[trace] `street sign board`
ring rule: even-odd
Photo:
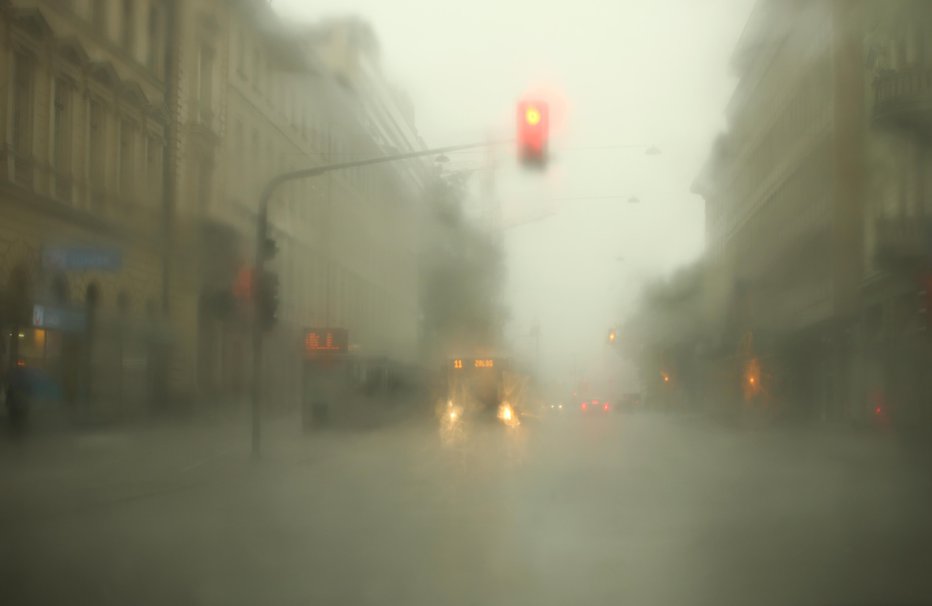
[[[69,332],[80,332],[84,331],[86,324],[86,316],[84,311],[80,310],[49,306],[38,304],[33,305],[32,323],[35,328],[54,329]]]
[[[48,246],[43,248],[42,257],[44,266],[51,269],[68,270],[88,270],[117,271],[122,268],[122,251],[116,248],[91,247],[83,246]]]
[[[349,347],[348,330],[341,328],[310,328],[305,331],[304,347],[306,353],[311,354],[340,353],[345,353]]]

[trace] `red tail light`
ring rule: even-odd
[[[588,405],[586,402],[582,402],[581,405],[581,409],[582,411],[586,411],[588,407]]]
[[[610,410],[610,406],[609,403],[605,403],[603,406],[603,410],[607,412]]]

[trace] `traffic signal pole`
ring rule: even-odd
[[[261,418],[263,347],[263,327],[259,312],[259,277],[264,275],[265,265],[268,259],[268,214],[272,197],[279,187],[291,181],[319,176],[329,172],[445,153],[485,147],[512,142],[505,140],[450,146],[374,157],[358,160],[329,164],[283,173],[270,180],[262,190],[257,211],[255,261],[253,299],[254,304],[253,331],[253,381],[251,395],[252,449],[253,458],[259,458],[261,451]]]

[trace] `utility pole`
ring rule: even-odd
[[[172,257],[174,253],[174,216],[176,203],[177,163],[175,162],[178,136],[178,67],[176,53],[178,26],[177,12],[179,8],[177,0],[169,0],[163,4],[165,29],[163,56],[163,70],[165,86],[164,95],[164,107],[166,119],[162,155],[162,211],[161,215],[162,249],[162,281],[161,304],[163,316],[167,317],[170,311],[170,304],[172,272]]]
[[[499,143],[507,143],[511,141],[496,141],[443,147],[375,157],[359,160],[329,164],[283,173],[275,177],[265,185],[261,193],[257,210],[254,276],[262,276],[268,256],[268,220],[269,206],[273,195],[280,186],[291,181],[318,176],[335,171],[451,152],[485,147]],[[259,458],[261,451],[261,413],[263,353],[263,328],[256,310],[256,315],[253,319],[253,377],[251,398],[252,436],[252,458]],[[254,290],[254,298],[259,296],[258,289]],[[253,307],[258,311],[258,304]]]

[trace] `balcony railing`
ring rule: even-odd
[[[903,217],[877,218],[874,223],[875,233],[875,256],[878,264],[888,266],[923,262],[932,252],[932,220],[926,217]]]
[[[874,83],[875,93],[875,102],[873,110],[874,120],[884,124],[900,125],[911,128],[917,127],[932,131],[932,67],[919,67],[907,69],[887,71],[877,76]]]

